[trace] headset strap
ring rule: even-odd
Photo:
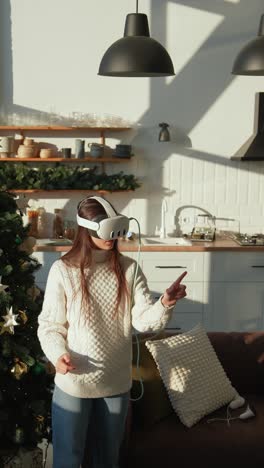
[[[94,199],[100,203],[104,208],[108,216],[109,217],[113,217],[117,215],[117,214],[108,201],[107,201],[101,197],[93,196],[92,195],[91,199]]]
[[[77,214],[76,219],[77,217],[77,224],[88,229],[90,229],[96,231],[99,229],[99,224],[96,222],[91,221],[81,217]]]

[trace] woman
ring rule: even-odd
[[[177,300],[186,296],[186,286],[179,284],[186,272],[153,304],[144,275],[139,267],[135,279],[136,261],[120,254],[118,250],[117,239],[105,240],[99,237],[97,231],[83,227],[88,220],[93,221],[95,226],[104,219],[114,221],[105,207],[115,210],[107,201],[99,197],[88,197],[79,203],[77,211],[78,229],[72,248],[59,260],[55,261],[49,272],[42,311],[39,317],[38,335],[43,351],[56,368],[55,385],[52,407],[53,468],[79,468],[83,457],[88,425],[92,419],[100,433],[97,435],[92,454],[94,468],[118,468],[119,449],[122,441],[131,385],[131,352],[132,326],[140,332],[157,331],[165,327],[171,316],[171,311]]]

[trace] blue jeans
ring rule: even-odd
[[[95,428],[95,435],[92,447],[92,468],[118,468],[119,449],[123,438],[129,400],[129,392],[123,394],[102,398],[78,398],[67,394],[55,386],[52,405],[53,468],[80,468],[83,459],[86,441],[88,427],[92,419],[92,424]]]

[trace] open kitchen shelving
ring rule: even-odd
[[[117,133],[131,130],[131,127],[102,127],[80,126],[68,126],[58,125],[54,126],[44,125],[34,126],[12,125],[8,126],[0,126],[0,134],[5,134],[8,132],[16,132],[23,136],[30,134],[40,134],[47,133],[66,134],[66,136],[77,133],[82,135],[87,134],[95,134],[99,135],[100,141],[101,144],[106,145],[106,133]],[[99,164],[101,167],[102,173],[105,173],[105,164],[114,164],[127,163],[131,158],[121,158],[110,156],[99,157],[97,158],[88,156],[84,158],[65,158],[61,157],[43,158],[38,157],[34,158],[6,157],[0,158],[0,162],[12,163],[35,163],[39,164],[48,163],[57,164],[61,163],[66,164],[77,164],[81,165],[86,163]],[[131,190],[103,190],[69,189],[53,189],[49,190],[43,189],[10,189],[10,192],[17,193],[22,193],[53,192],[74,192],[81,191],[94,192],[103,194],[106,193],[127,192]]]

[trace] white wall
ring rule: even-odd
[[[142,188],[128,194],[113,194],[108,197],[120,211],[139,217],[143,233],[151,234],[160,223],[161,198],[167,196],[169,208],[167,220],[171,232],[175,227],[175,214],[190,221],[190,225],[178,226],[185,232],[191,229],[195,213],[206,210],[219,217],[240,219],[242,231],[263,231],[263,203],[264,163],[240,163],[229,160],[251,135],[253,130],[255,94],[263,89],[263,77],[234,77],[231,73],[232,65],[237,53],[248,40],[256,36],[260,17],[263,12],[263,2],[259,0],[140,0],[139,10],[149,15],[151,35],[166,47],[174,63],[176,76],[168,78],[110,78],[97,76],[100,60],[105,50],[116,40],[122,36],[126,14],[135,11],[134,0],[97,1],[81,0],[7,0],[1,3],[1,86],[2,102],[16,112],[59,112],[64,115],[74,111],[119,116],[135,124],[135,130],[124,135],[124,141],[132,143],[136,157],[122,167],[127,173],[135,173],[143,182]],[[65,208],[65,217],[73,219],[77,202],[85,194],[79,193],[67,200],[67,194],[58,199],[53,196],[43,199],[35,199],[36,204],[45,206],[50,213],[57,207]],[[172,142],[158,143],[158,124],[161,120],[171,124]],[[65,144],[74,146],[74,136],[64,140],[48,139],[60,147]],[[108,169],[117,172],[121,169],[119,165]]]
[[[259,20],[263,10],[263,0],[143,0],[139,1],[140,11],[148,14],[152,36],[165,45],[174,61],[176,76],[171,78],[107,78],[97,76],[100,60],[105,50],[116,40],[122,36],[126,14],[135,10],[135,0],[3,0],[0,5],[0,91],[2,104],[15,112],[59,112],[65,115],[74,111],[119,116],[140,125],[125,137],[127,142],[132,142],[136,156],[122,168],[135,174],[143,180],[142,188],[133,193],[115,194],[108,197],[118,209],[139,219],[143,233],[153,233],[160,220],[161,198],[167,196],[169,209],[168,222],[172,231],[175,226],[175,215],[189,219],[190,225],[181,226],[184,231],[189,231],[196,211],[207,210],[219,217],[240,219],[242,231],[263,231],[264,163],[240,163],[229,160],[252,134],[255,93],[263,90],[263,78],[231,76],[231,70],[234,58],[243,45],[257,34]],[[34,198],[36,204],[45,206],[50,213],[57,207],[65,208],[65,217],[73,219],[77,202],[85,194],[79,193],[69,199],[63,193],[60,199],[50,195],[44,199]],[[170,122],[173,138],[170,143],[158,143],[158,122]],[[51,140],[61,148],[66,140]],[[74,145],[74,137],[66,139],[68,145]],[[109,169],[118,172],[119,165]]]

